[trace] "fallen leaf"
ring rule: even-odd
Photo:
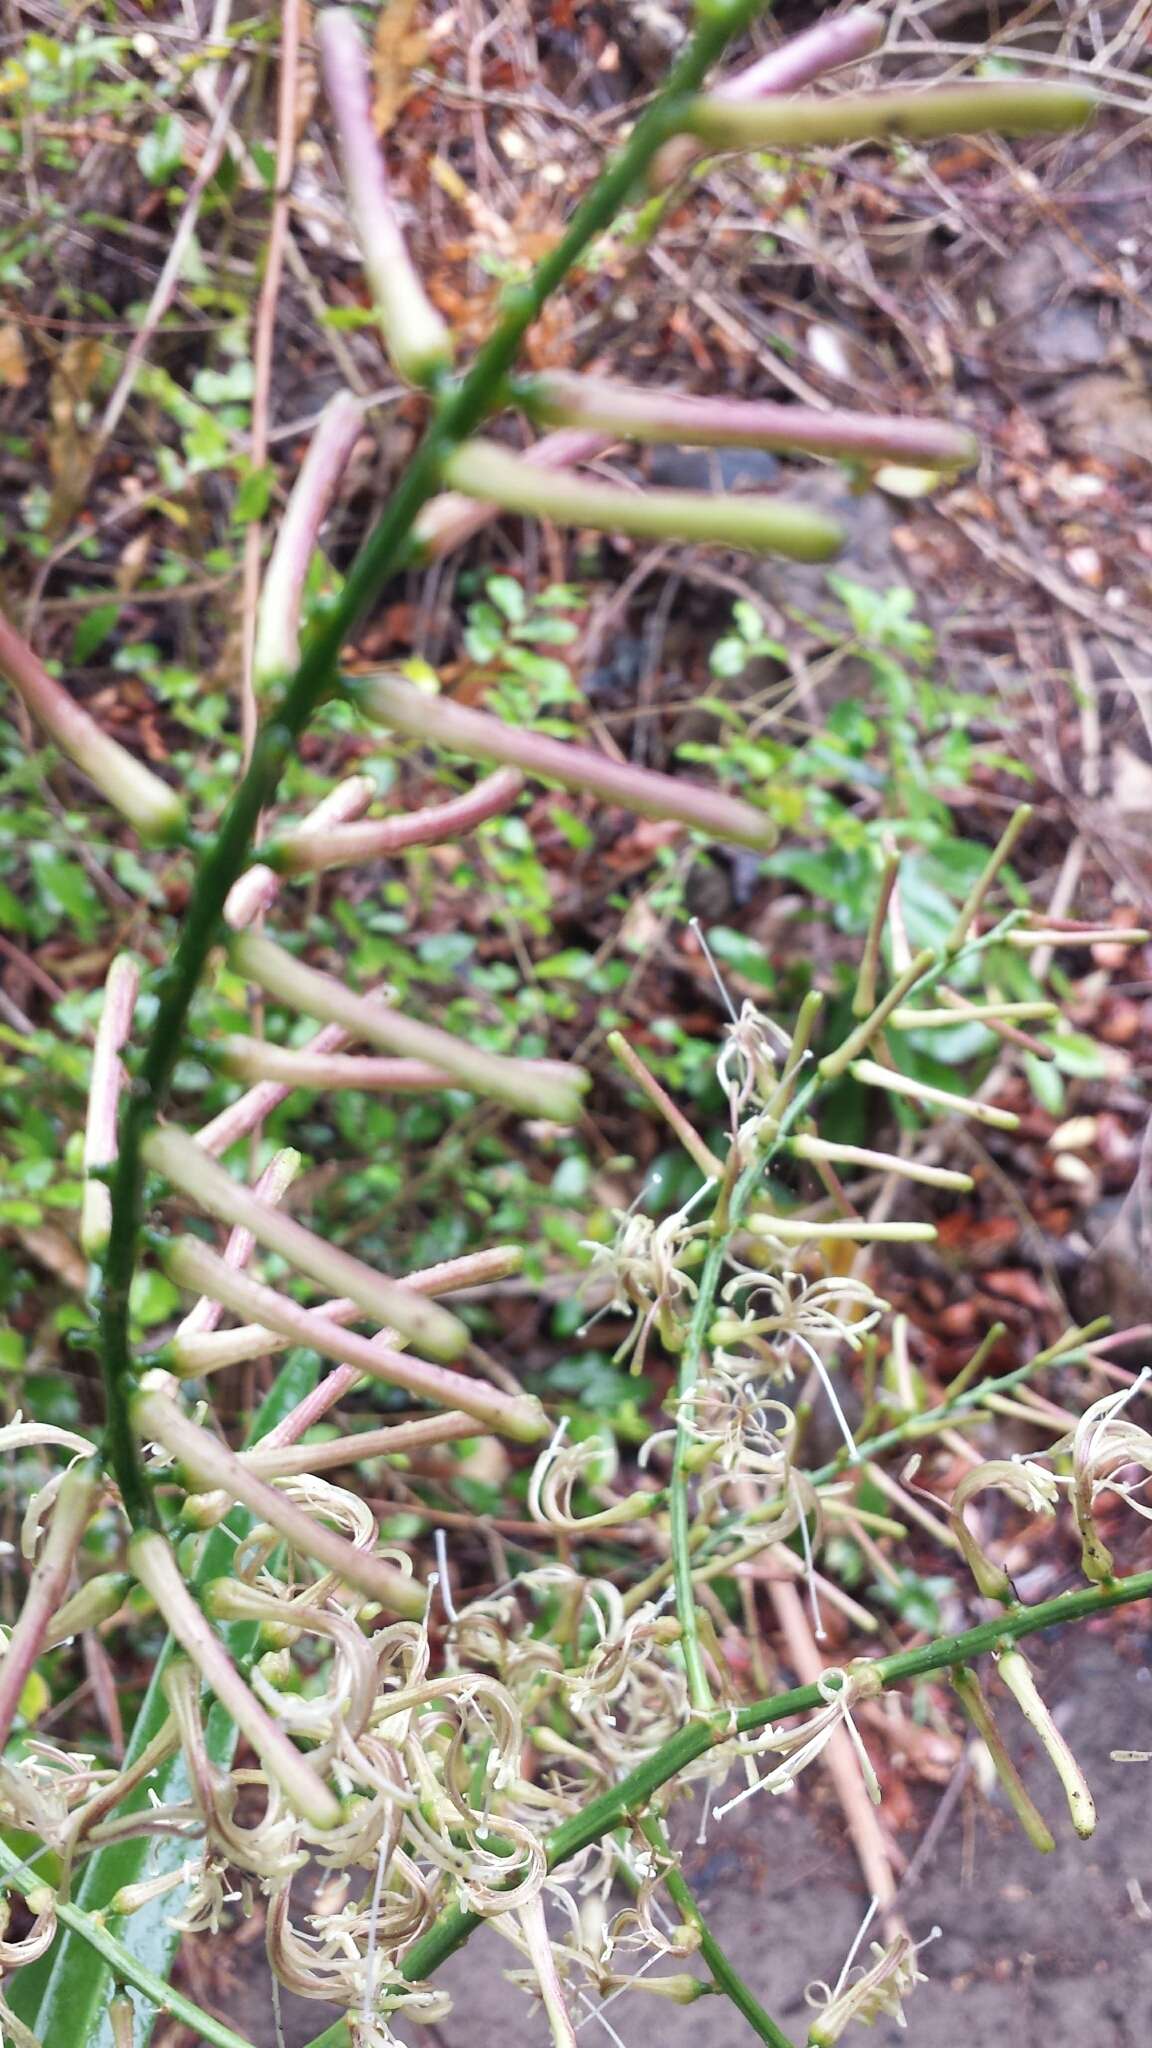
[[[12,389],[22,389],[27,385],[29,374],[25,348],[20,330],[16,323],[10,322],[0,326],[0,382]]]
[[[417,0],[386,0],[377,20],[373,56],[374,86],[373,114],[377,135],[385,136],[410,94],[412,73],[425,55],[427,44],[426,36],[412,26]]]

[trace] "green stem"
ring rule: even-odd
[[[759,2039],[773,2048],[794,2048],[792,2044],[761,2005],[736,1971],[708,1926],[692,1892],[680,1872],[659,1819],[650,1813],[640,1823],[641,1831],[662,1861],[661,1877],[670,1897],[686,1923],[694,1927],[700,1936],[700,1954],[708,1969],[717,1990],[726,1996],[748,2022]]]
[[[55,1913],[60,1922],[78,1935],[108,1963],[117,1981],[130,1984],[159,2011],[181,2022],[202,2040],[218,2048],[254,2048],[252,2043],[209,2015],[140,1962],[96,1917],[53,1894]],[[5,1879],[27,1898],[50,1891],[44,1880],[20,1860],[0,1836],[0,1867]]]
[[[690,1330],[681,1355],[677,1393],[677,1424],[669,1493],[669,1522],[676,1609],[692,1709],[707,1711],[714,1704],[700,1644],[693,1586],[688,1501],[689,1469],[688,1458],[695,1442],[687,1422],[687,1400],[698,1381],[701,1357],[713,1311],[716,1290],[729,1242],[725,1236],[710,1247],[701,1278]]]
[[[340,652],[403,559],[417,515],[439,486],[444,461],[503,400],[507,380],[527,331],[590,243],[613,222],[671,131],[673,106],[696,90],[728,44],[760,12],[764,0],[727,0],[708,9],[662,93],[637,123],[625,146],[576,210],[564,235],[527,282],[508,291],[503,316],[462,381],[446,390],[424,438],[401,477],[385,511],[350,569],[339,598],[320,620],[268,723],[258,736],[249,768],[199,862],[186,921],[171,964],[160,980],[158,1007],[149,1046],[122,1109],[117,1162],[111,1177],[112,1219],[97,1301],[99,1356],[106,1398],[106,1456],[133,1526],[155,1526],[156,1516],[127,1410],[133,1375],[128,1306],[143,1213],[143,1138],[165,1105],[188,1014],[210,950],[221,932],[224,904],[249,856],[261,813],[272,800],[285,766],[322,699],[335,688]]]

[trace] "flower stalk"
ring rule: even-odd
[[[865,1051],[914,987],[929,973],[936,963],[936,955],[932,949],[925,949],[914,958],[870,1014],[861,1022],[835,1050],[819,1060],[817,1070],[823,1080],[830,1081],[839,1078],[857,1057]]]
[[[951,1674],[951,1683],[964,1712],[986,1749],[1005,1794],[1030,1843],[1040,1852],[1049,1853],[1055,1850],[1055,1838],[1027,1790],[1009,1753],[1002,1734],[985,1696],[977,1674],[968,1666],[958,1666]]]

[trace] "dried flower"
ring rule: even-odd
[[[1009,1602],[1014,1598],[1011,1582],[1005,1569],[991,1561],[965,1522],[963,1509],[978,1494],[991,1488],[1002,1491],[1031,1514],[1054,1514],[1058,1493],[1057,1482],[1043,1467],[1031,1461],[994,1460],[983,1463],[966,1472],[955,1488],[949,1515],[950,1524],[981,1593],[989,1598]]]
[[[942,1931],[935,1927],[923,1943],[915,1944],[904,1927],[887,1946],[874,1942],[869,1946],[873,1961],[869,1968],[854,1967],[854,1957],[879,1903],[874,1900],[834,1988],[813,1984],[806,1995],[810,2004],[822,2003],[822,2012],[809,2028],[809,2048],[834,2048],[851,2023],[874,2027],[881,2019],[892,2018],[900,2028],[907,2026],[902,2003],[912,1989],[927,1978],[918,1965],[919,1952]]]
[[[1082,1568],[1089,1579],[1101,1583],[1113,1577],[1113,1557],[1097,1531],[1095,1516],[1097,1502],[1105,1492],[1119,1496],[1146,1519],[1152,1519],[1152,1507],[1135,1499],[1136,1486],[1117,1477],[1122,1467],[1138,1465],[1146,1477],[1152,1475],[1152,1435],[1126,1418],[1121,1420],[1122,1412],[1151,1377],[1147,1367],[1130,1387],[1096,1401],[1083,1414],[1073,1430],[1052,1447],[1049,1457],[1072,1452],[1071,1499],[1082,1543]]]

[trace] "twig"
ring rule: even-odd
[[[283,266],[295,148],[296,93],[300,35],[300,0],[284,0],[280,12],[281,34],[274,191],[265,254],[265,265],[255,319],[253,354],[254,385],[251,415],[250,459],[252,471],[258,474],[268,464],[269,427],[276,321]],[[240,722],[243,764],[250,764],[259,715],[254,684],[255,642],[264,532],[262,520],[253,519],[246,529],[243,566]],[[222,118],[232,104],[227,100],[221,111]]]
[[[249,74],[247,65],[239,65],[233,75],[214,120],[171,243],[170,249],[144,314],[127,349],[120,375],[109,399],[95,439],[95,452],[104,446],[114,432],[135,385],[145,354],[176,290],[187,251],[191,242],[204,194],[219,165],[227,142],[232,110]]]

